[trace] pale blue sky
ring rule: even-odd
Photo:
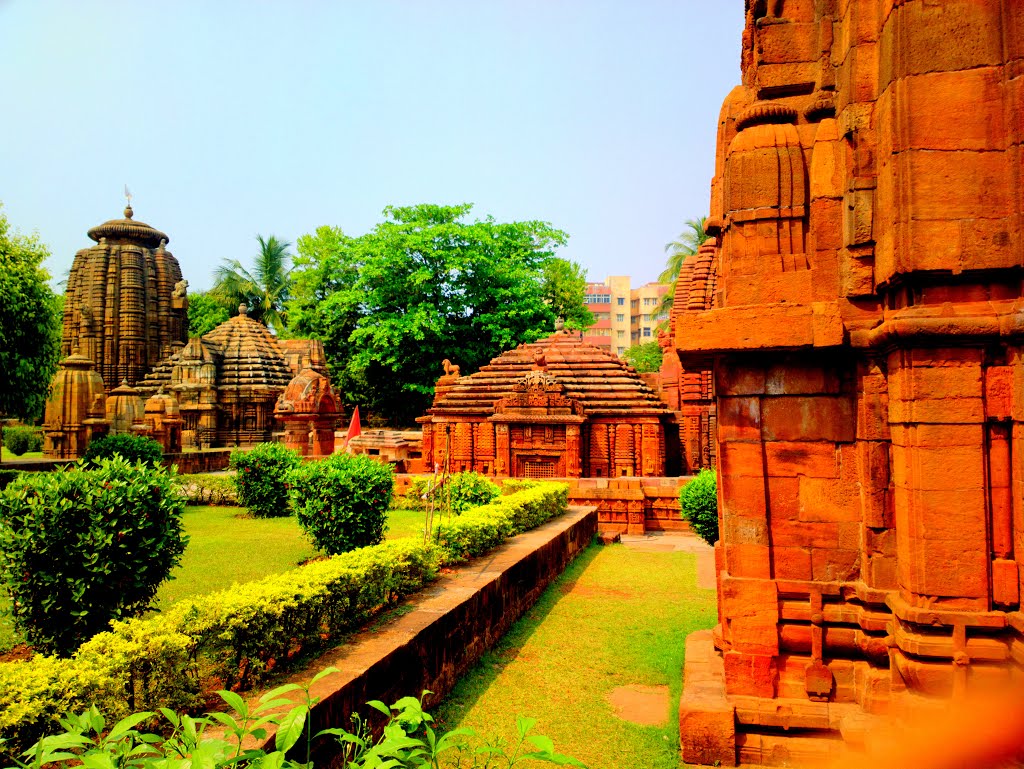
[[[193,289],[208,288],[212,268],[225,257],[250,259],[258,233],[293,241],[323,224],[337,225],[353,236],[373,228],[386,204],[474,202],[477,217],[547,220],[571,235],[560,255],[579,261],[596,281],[610,274],[632,274],[635,284],[654,279],[664,264],[663,245],[678,234],[685,220],[707,212],[718,108],[738,78],[742,0],[510,0],[371,2],[90,2],[83,0],[0,0],[0,85],[5,113],[0,121],[0,199],[11,222],[23,232],[37,231],[54,253],[47,266],[59,279],[69,267],[75,251],[91,244],[85,233],[89,227],[122,214],[124,183],[131,187],[136,218],[163,230]]]

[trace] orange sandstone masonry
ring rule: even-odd
[[[716,420],[722,539],[716,548],[720,622],[714,634],[691,639],[680,719],[683,759],[695,763],[780,763],[821,757],[871,743],[874,722],[903,718],[925,701],[940,708],[983,684],[1020,682],[1024,650],[1020,563],[1024,546],[1024,226],[1024,157],[1024,4],[1002,0],[747,0],[742,49],[742,81],[723,102],[719,125],[707,244],[685,264],[679,280],[663,378],[675,376],[679,405],[685,402],[679,382],[714,371],[713,391],[690,401]]]

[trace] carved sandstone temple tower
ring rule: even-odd
[[[717,280],[710,309],[677,311],[673,339],[683,370],[712,364],[715,375],[721,539],[716,549],[720,623],[714,632],[690,636],[680,721],[683,758],[691,763],[783,763],[871,738],[870,720],[942,703],[986,681],[1019,681],[1024,654],[1020,561],[1024,558],[1024,160],[1024,4],[1002,0],[762,0],[746,3],[741,84],[725,99],[720,118],[711,210]]]
[[[90,229],[87,235],[98,244],[76,253],[66,287],[61,348],[64,359],[54,379],[44,421],[44,455],[53,458],[74,458],[80,456],[91,437],[107,430],[105,397],[121,385],[137,385],[162,357],[169,355],[187,341],[187,283],[183,280],[178,262],[166,249],[167,235],[135,219],[130,204],[125,210],[123,219],[111,220]],[[84,376],[85,370],[95,374],[102,388],[97,397],[94,378]],[[125,430],[123,414],[118,416],[114,432]],[[90,413],[86,430],[84,414]]]
[[[188,329],[186,287],[177,260],[166,249],[167,235],[133,218],[133,210],[129,204],[122,219],[108,221],[89,230],[87,235],[98,244],[76,253],[67,283],[62,338],[62,354],[67,355],[76,350],[93,361],[108,393],[125,380],[134,387],[164,357],[186,342]]]

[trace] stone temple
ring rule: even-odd
[[[680,723],[683,759],[699,764],[786,764],[870,742],[874,721],[936,707],[989,682],[1020,686],[1024,648],[1020,563],[1024,555],[1024,156],[1024,3],[995,0],[903,0],[748,0],[742,46],[742,83],[725,100],[720,116],[708,231],[713,234],[715,289],[707,307],[677,304],[670,343],[682,371],[714,371],[721,539],[716,547],[720,625],[689,637]]]
[[[161,442],[166,452],[215,447],[243,446],[273,440],[286,423],[287,443],[303,453],[330,453],[333,449],[333,430],[340,406],[326,379],[322,345],[312,340],[278,340],[266,327],[246,316],[244,305],[237,315],[201,338],[188,339],[187,287],[176,259],[166,249],[167,235],[134,219],[130,205],[123,219],[111,220],[89,230],[88,235],[98,244],[77,253],[69,276],[65,298],[62,349],[65,356],[53,381],[44,419],[44,455],[55,459],[80,457],[91,439],[107,433],[128,432],[147,435]]]
[[[665,476],[666,464],[678,466],[678,434],[672,413],[632,367],[607,351],[580,342],[576,334],[560,333],[506,352],[470,376],[461,376],[458,368],[445,361],[446,374],[437,381],[433,405],[421,419],[423,439],[422,456],[426,469],[447,466],[451,472],[470,470],[494,476],[539,478],[550,477],[600,477]]]

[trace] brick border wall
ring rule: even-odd
[[[177,465],[179,474],[193,474],[220,471],[228,467],[231,452],[238,449],[232,448],[223,448],[184,453],[166,454],[163,461],[164,466]],[[64,459],[32,459],[28,460],[9,460],[0,464],[0,469],[28,472],[48,472],[58,468],[74,464],[76,460]]]

